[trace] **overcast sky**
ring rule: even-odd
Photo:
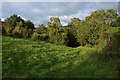
[[[116,2],[2,2],[2,18],[8,18],[10,15],[15,14],[19,15],[24,18],[27,19],[31,20],[35,25],[36,26],[37,26],[42,23],[47,24],[48,21],[51,16],[59,16],[59,17],[61,20],[62,25],[67,25],[67,24],[70,20],[71,18],[76,17],[82,19],[84,19],[84,17],[90,15],[91,12],[99,9],[116,9],[117,11],[118,7],[118,3]]]

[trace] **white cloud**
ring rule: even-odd
[[[60,16],[60,19],[67,20],[69,20],[75,16],[68,15],[70,16],[65,15],[64,16]]]
[[[63,26],[67,26],[69,24],[67,22],[61,21],[61,25]]]
[[[66,20],[64,19],[68,20],[74,17],[72,16],[62,15],[64,16],[49,16],[49,20],[51,17],[59,17],[59,19]]]
[[[5,18],[1,18],[1,21],[5,21]]]
[[[20,15],[17,15],[17,16],[22,18],[22,19],[26,21],[29,20],[24,17]]]

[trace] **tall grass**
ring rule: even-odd
[[[96,47],[91,48],[89,47],[85,47],[81,46],[76,48],[72,48],[64,46],[51,44],[52,43],[47,43],[43,41],[33,41],[25,39],[21,39],[8,37],[3,36],[3,41],[2,45],[3,53],[2,59],[3,66],[2,64],[3,70],[3,78],[103,78],[101,77],[107,78],[111,78],[118,77],[118,72],[115,70],[118,69],[116,66],[116,65],[109,63],[105,60],[100,60],[102,59],[100,55],[97,54],[99,53]]]

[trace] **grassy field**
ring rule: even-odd
[[[99,54],[96,48],[84,47],[81,46],[76,48],[72,48],[64,46],[51,44],[52,43],[47,43],[43,41],[33,41],[26,39],[22,39],[7,37],[3,36],[2,41],[2,62],[3,74],[3,78],[102,78],[100,77],[105,78],[119,77],[117,69],[115,64],[111,64],[111,63],[99,57],[98,54]]]

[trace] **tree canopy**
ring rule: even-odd
[[[79,18],[72,18],[70,22],[69,22],[67,26],[63,26],[61,25],[61,21],[59,17],[51,17],[46,28],[45,24],[40,24],[36,29],[33,23],[29,20],[23,20],[21,17],[14,14],[12,15],[8,18],[7,17],[3,23],[2,21],[2,34],[4,35],[16,37],[23,38],[30,38],[34,40],[38,40],[47,41],[55,44],[64,45],[72,47],[76,47],[81,45],[82,46],[94,46],[98,44],[102,41],[103,38],[100,37],[102,37],[110,33],[106,33],[109,29],[113,27],[117,28],[120,27],[120,18],[117,14],[117,11],[116,11],[112,9],[107,9],[109,10],[99,10],[92,12],[90,16],[86,16],[84,20],[80,20]],[[112,28],[111,30],[113,30]],[[104,34],[105,33],[107,34]]]

